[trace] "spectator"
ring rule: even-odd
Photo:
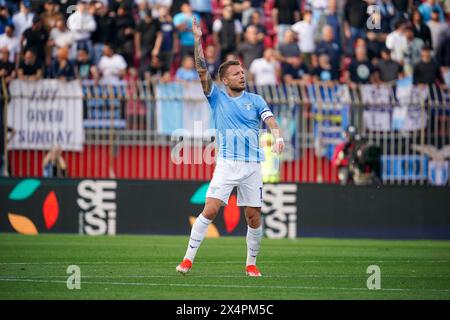
[[[380,12],[381,18],[380,22],[381,32],[387,34],[391,32],[393,28],[395,20],[396,12],[395,6],[391,0],[377,0],[376,3],[377,7],[378,7]]]
[[[421,51],[424,46],[423,40],[414,37],[414,33],[412,27],[405,28],[405,34],[407,41],[407,45],[406,50],[404,54],[404,66],[403,64],[404,71],[407,76],[411,76],[413,72],[414,65],[420,61]]]
[[[56,21],[60,19],[64,19],[64,17],[58,10],[57,5],[57,1],[55,0],[49,0],[45,2],[44,7],[45,11],[41,14],[41,20],[43,21],[43,25],[46,30],[50,32],[51,29],[55,27],[56,23]]]
[[[412,26],[414,33],[415,38],[419,38],[423,41],[425,46],[432,48],[433,47],[432,42],[431,30],[430,29],[425,23],[423,23],[422,17],[419,11],[418,10],[414,10],[412,14]]]
[[[441,38],[443,34],[447,29],[448,27],[447,23],[439,21],[439,15],[438,11],[433,10],[431,14],[431,19],[427,24],[431,32],[432,44],[432,49],[435,50],[440,46],[442,40]]]
[[[255,19],[259,19],[262,23],[262,19],[261,19],[264,15],[264,8],[265,0],[247,0],[248,4],[249,2],[249,7],[243,11],[242,18],[242,23],[245,28],[249,25],[252,24],[252,20],[256,17],[254,17],[254,13],[257,13],[258,17]]]
[[[217,78],[218,72],[221,62],[217,55],[216,47],[213,45],[208,45],[205,50],[205,59],[208,71],[214,81]]]
[[[97,67],[101,77],[102,81],[109,83],[113,83],[118,81],[123,78],[126,72],[127,64],[123,56],[115,52],[111,44],[104,44],[103,49],[103,55],[100,60]]]
[[[369,59],[372,63],[374,65],[376,64],[381,56],[381,52],[382,50],[385,46],[383,36],[379,33],[374,32],[371,30],[367,32],[367,42],[366,40],[367,54]]]
[[[9,25],[13,24],[13,22],[11,18],[8,10],[6,6],[4,5],[0,5],[0,35],[4,33],[5,31],[6,26]]]
[[[19,79],[24,80],[38,80],[42,78],[43,73],[42,68],[43,68],[42,63],[37,57],[36,53],[33,50],[29,49],[25,51],[23,60],[19,63],[18,74]]]
[[[46,1],[44,0],[30,0],[31,6],[31,11],[38,15],[40,15],[43,13],[44,9],[44,5]],[[10,1],[12,0],[8,0]]]
[[[163,70],[162,62],[161,61],[158,56],[151,56],[150,61],[150,62],[146,64],[144,68],[141,69],[144,75],[144,79],[148,82],[150,82],[154,80],[160,81],[164,78],[166,78],[166,74],[169,74],[169,78],[170,80],[170,76],[169,72]]]
[[[4,48],[5,46],[8,50],[9,54],[9,62],[16,64],[16,61],[17,63],[20,52],[20,42],[18,38],[14,34],[14,25],[10,25],[6,26],[4,34],[0,35],[0,48]]]
[[[117,16],[118,9],[122,6],[126,8],[127,11],[131,11],[132,10],[134,5],[135,5],[135,0],[109,0],[109,10],[112,14],[113,17]]]
[[[312,20],[314,25],[317,25],[319,21],[322,17],[323,16],[328,5],[328,0],[306,0],[305,8],[306,8],[312,12]]]
[[[74,68],[75,73],[76,77],[83,80],[96,78],[97,74],[96,70],[95,63],[93,63],[89,56],[89,54],[85,48],[82,48],[78,50]]]
[[[257,37],[258,41],[263,41],[267,33],[267,31],[262,21],[262,16],[260,12],[261,11],[254,10],[250,16],[250,20],[248,24],[245,28],[244,31],[246,31],[250,26],[254,26],[257,30]]]
[[[255,26],[250,25],[246,30],[244,37],[244,41],[239,44],[237,51],[242,58],[244,66],[248,69],[253,61],[263,56],[264,48],[263,42],[258,39],[258,31]]]
[[[444,33],[441,44],[438,48],[436,54],[436,58],[440,65],[444,70],[442,71],[448,72],[450,69],[450,33],[448,30]]]
[[[64,47],[57,49],[56,61],[55,59],[49,68],[48,73],[48,78],[55,78],[59,80],[66,81],[71,80],[75,77],[75,73],[74,68],[72,64],[69,60],[69,49]]]
[[[249,70],[249,80],[254,82],[254,84],[258,86],[271,85],[276,85],[278,81],[277,81],[280,75],[280,68],[278,63],[275,57],[275,52],[272,48],[268,48],[264,50],[263,57],[254,60],[251,64]]]
[[[42,26],[42,20],[37,15],[33,19],[32,27],[25,30],[22,36],[21,43],[24,51],[32,49],[36,54],[39,61],[46,62],[46,54],[49,48],[47,42],[49,38],[49,34],[47,30]]]
[[[442,80],[439,66],[431,57],[431,53],[429,48],[424,47],[421,52],[421,59],[419,63],[414,66],[413,75],[413,84],[426,84],[430,85],[435,84]]]
[[[383,48],[381,52],[381,60],[377,64],[375,70],[375,82],[380,83],[392,83],[399,79],[399,78],[403,77],[403,70],[402,66],[391,58],[391,51],[387,48]]]
[[[31,10],[31,5],[30,0],[22,0],[20,3],[20,11],[14,14],[12,20],[15,27],[16,36],[20,37],[26,29],[30,28],[32,25],[33,19],[35,15]]]
[[[98,64],[99,61],[103,53],[103,47],[105,43],[115,44],[116,37],[117,31],[116,20],[108,10],[107,6],[100,2],[95,3],[95,9],[94,18],[96,25],[95,31],[91,34],[91,38],[93,45],[93,52],[91,55],[94,64]]]
[[[216,46],[220,47],[220,52],[221,60],[223,60],[228,53],[235,52],[240,41],[241,36],[243,31],[242,25],[239,20],[235,19],[233,15],[233,9],[231,5],[229,5],[222,8],[223,17],[214,21],[213,28],[215,44]]]
[[[159,18],[159,11],[162,7],[163,8],[169,9],[171,6],[173,2],[172,0],[135,0],[135,4],[137,4],[137,9],[138,9],[141,20],[144,16],[145,11],[149,10],[152,14],[152,18],[157,19]],[[132,6],[128,8],[129,12],[133,10],[133,6]],[[189,0],[185,0],[186,3]]]
[[[232,5],[233,13],[234,17],[241,22],[243,19],[243,13],[251,8],[251,1],[249,0],[222,0],[222,6],[224,7],[228,5]]]
[[[364,38],[365,36],[366,25],[368,18],[367,9],[368,5],[366,1],[360,0],[347,0],[344,7],[344,32],[346,40],[346,51],[348,55],[353,55],[354,44],[357,38]]]
[[[145,66],[151,61],[153,56],[159,56],[161,46],[163,37],[161,30],[161,24],[159,20],[152,17],[152,13],[148,10],[139,24],[136,33],[136,54],[140,61],[140,73],[142,76]]]
[[[161,68],[164,73],[169,72],[171,67],[176,48],[178,47],[178,39],[176,35],[175,27],[172,22],[172,18],[169,14],[168,8],[162,7],[159,10],[159,19],[161,27],[162,41],[159,55],[159,59],[161,63]]]
[[[176,72],[176,77],[175,75],[176,80],[181,81],[196,81],[200,80],[194,64],[194,58],[191,56],[185,56],[182,61],[181,66]]]
[[[441,0],[442,7],[446,15],[447,15],[447,17],[450,12],[450,2],[445,0]]]
[[[423,19],[423,22],[426,23],[431,20],[431,16],[433,11],[437,11],[438,17],[437,21],[444,22],[445,20],[445,15],[441,7],[437,2],[436,0],[427,0],[421,4],[418,8],[419,11]]]
[[[1,47],[0,50],[0,76],[1,78],[6,80],[7,84],[8,83],[13,79],[15,78],[15,64],[12,63],[9,59],[10,54],[7,47]]]
[[[78,49],[82,48],[86,48],[89,53],[93,54],[92,46],[91,35],[96,29],[97,25],[95,20],[89,11],[88,2],[87,0],[79,0],[76,11],[68,17],[67,22],[68,29],[73,32],[75,41],[72,47],[72,52],[71,56],[75,56]]]
[[[339,73],[334,70],[330,62],[330,58],[327,54],[323,53],[318,56],[318,66],[312,71],[313,79],[316,82],[334,82],[339,80]]]
[[[194,37],[192,31],[192,25],[193,17],[195,17],[199,26],[201,22],[200,16],[192,12],[192,9],[189,3],[184,3],[181,7],[181,12],[176,14],[173,19],[174,26],[177,28],[179,37],[180,45],[180,54],[181,58],[187,55],[194,56]]]
[[[404,61],[404,53],[406,52],[407,44],[407,40],[405,34],[405,30],[406,26],[403,20],[398,20],[395,25],[395,30],[388,35],[386,39],[386,47],[391,50],[392,59],[403,65]]]
[[[194,13],[200,16],[202,20],[208,31],[208,35],[212,33],[213,18],[212,11],[212,7],[211,0],[190,0],[190,4],[192,8]]]
[[[300,20],[300,7],[298,1],[286,0],[275,0],[274,6],[272,10],[272,16],[275,29],[277,33],[278,44],[282,43],[284,39],[284,33],[295,23]]]
[[[367,56],[366,47],[362,46],[355,47],[355,56],[352,60],[349,66],[348,70],[345,74],[345,78],[350,81],[354,84],[367,84],[373,82],[373,67],[370,61]]]
[[[127,5],[122,3],[117,10],[116,23],[117,32],[116,37],[116,43],[117,53],[123,56],[128,65],[133,65],[133,61],[135,50],[138,46],[136,43],[135,31],[135,23],[133,17],[128,9]]]
[[[236,60],[240,61],[239,57],[235,54],[237,53],[232,52],[234,53],[231,53],[227,54],[224,61],[223,62],[234,60]]]
[[[47,178],[63,178],[67,177],[67,166],[65,161],[62,155],[62,151],[59,145],[55,145],[45,156],[43,160],[43,176]]]
[[[74,36],[72,32],[68,30],[66,24],[63,19],[64,18],[60,18],[55,22],[55,27],[51,29],[49,37],[49,47],[52,48],[52,57],[56,57],[57,51],[60,47],[61,48],[65,47],[70,49],[74,42]],[[73,59],[74,57],[69,56]]]
[[[173,0],[172,3],[171,7],[170,5],[169,15],[172,17],[173,17],[180,12],[181,12],[181,9],[182,5],[190,1],[188,0]]]
[[[291,29],[297,34],[299,47],[302,54],[302,57],[308,67],[311,67],[311,63],[312,55],[315,51],[314,32],[314,26],[312,22],[312,12],[306,9],[303,13],[303,20],[298,22],[293,25]]]
[[[335,147],[332,158],[331,162],[333,166],[337,167],[338,171],[338,178],[341,185],[345,185],[349,184],[353,182],[353,175],[350,169],[350,161],[353,153],[356,147],[356,143],[357,131],[356,127],[352,126],[347,126],[345,133],[345,137],[344,141],[340,143]]]
[[[298,45],[295,38],[295,34],[292,30],[288,30],[285,34],[285,38],[282,44],[280,44],[278,51],[277,58],[281,63],[281,69],[283,77],[283,81],[288,84],[296,83],[305,84],[309,81],[308,68],[304,65]]]
[[[316,33],[315,39],[318,43],[323,35],[323,28],[327,25],[331,27],[333,31],[333,36],[334,42],[338,44],[339,48],[341,48],[341,24],[340,19],[337,12],[337,7],[336,0],[328,0],[328,4],[324,14],[320,16],[320,18],[317,23],[315,31],[315,35]]]
[[[395,20],[399,19],[403,19],[407,18],[407,14],[411,5],[413,1],[411,0],[392,0],[392,2],[396,10],[396,15]]]
[[[73,12],[72,8],[76,7],[77,4],[79,0],[65,0],[63,1],[59,1],[58,8],[59,6],[59,11],[62,15],[63,14],[65,20],[67,21],[68,18]]]
[[[333,70],[334,73],[338,73],[340,68],[341,52],[340,48],[338,44],[334,38],[334,34],[333,30],[331,26],[325,25],[322,30],[322,40],[317,44],[315,53],[313,57],[313,65],[317,65],[317,59],[319,55],[324,53],[328,55],[330,59]]]

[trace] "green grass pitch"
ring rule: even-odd
[[[247,278],[244,272],[246,246],[244,237],[225,237],[213,239],[205,239],[190,273],[186,277],[176,273],[175,268],[185,253],[188,236],[131,236],[95,237],[72,235],[53,235],[25,236],[14,234],[0,234],[0,299],[174,299],[178,300],[213,299],[275,299],[450,299],[450,241],[397,241],[346,239],[319,239],[275,240],[263,239],[258,264],[263,274],[262,278]],[[67,285],[67,269],[69,265],[79,265],[81,273],[81,290],[68,290]],[[381,290],[368,290],[366,285],[369,275],[366,268],[370,265],[379,265],[381,272]]]

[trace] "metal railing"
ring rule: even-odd
[[[173,161],[174,150],[182,139],[191,141],[181,152],[186,160],[209,152],[214,157],[215,151],[210,147],[214,137],[208,129],[212,126],[208,106],[199,83],[166,83],[139,81],[124,81],[113,84],[86,82],[75,82],[62,90],[59,80],[43,80],[41,84],[16,81],[7,86],[3,83],[1,100],[4,123],[17,128],[14,137],[5,130],[4,171],[15,177],[41,177],[43,173],[43,159],[52,145],[59,144],[67,167],[67,176],[75,178],[173,179],[190,180],[210,180],[215,164],[202,161]],[[424,184],[438,177],[448,182],[448,146],[450,142],[450,95],[447,87],[427,86],[415,87],[400,82],[394,86],[363,85],[359,86],[320,84],[307,85],[249,86],[249,91],[262,95],[275,114],[285,136],[286,150],[281,162],[281,181],[325,183],[338,183],[338,169],[330,162],[335,146],[343,140],[343,132],[348,124],[355,125],[370,144],[377,144],[382,150],[382,181],[387,184]],[[182,127],[190,133],[183,138],[174,132]],[[58,124],[59,109],[64,121]],[[77,141],[65,141],[64,133],[67,139],[77,137]]]

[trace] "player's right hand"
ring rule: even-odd
[[[278,138],[272,148],[272,152],[273,152],[280,155],[284,150],[285,148],[284,140],[282,138]]]
[[[193,17],[193,22],[192,29],[194,36],[195,40],[200,40],[202,36],[202,32],[200,27],[197,23],[196,17]]]

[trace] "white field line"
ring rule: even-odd
[[[82,284],[103,285],[112,285],[135,286],[167,287],[188,287],[217,288],[242,288],[265,289],[286,289],[290,290],[295,289],[320,290],[329,290],[352,291],[368,291],[368,288],[356,288],[334,287],[324,287],[302,286],[283,286],[261,285],[231,285],[209,284],[196,284],[152,283],[126,282],[105,282],[87,281],[83,281]],[[383,288],[375,291],[386,291],[409,292],[450,292],[450,289],[417,289]],[[51,283],[60,283],[67,284],[67,281],[55,280],[20,279],[8,278],[0,278],[0,281],[19,282]]]
[[[270,275],[264,274],[264,278],[282,279],[285,278],[337,278],[356,278],[367,279],[366,275],[359,276],[352,274],[314,274],[316,275],[306,274],[280,275]],[[134,279],[157,278],[179,278],[180,274],[174,274],[172,275],[81,275],[82,279],[90,278],[111,279]],[[42,276],[38,275],[14,276],[5,275],[0,277],[0,281],[2,279],[48,279],[56,278],[54,279],[62,278],[66,279],[68,275],[48,275]],[[398,275],[393,274],[389,275],[383,274],[383,278],[417,278],[421,279],[438,278],[450,278],[450,275],[406,275],[402,274]],[[232,275],[208,274],[196,275],[190,274],[188,278],[233,278],[238,279],[247,278],[246,274],[238,275]]]
[[[111,265],[118,264],[176,264],[181,261],[107,261],[76,262],[74,261],[55,261],[53,262],[0,262],[0,265],[57,265],[72,264],[89,265],[106,264]],[[389,260],[363,260],[351,259],[350,263],[432,263],[450,263],[450,260],[401,260],[397,259]],[[288,261],[285,260],[281,261],[261,260],[261,263],[268,264],[291,264],[314,263],[349,263],[349,260],[308,260],[300,261],[302,260]],[[245,262],[244,260],[234,261],[200,261],[199,264],[241,264]]]

